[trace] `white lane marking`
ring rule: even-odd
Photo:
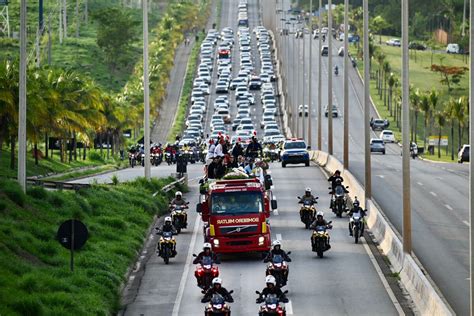
[[[187,278],[191,264],[192,256],[196,242],[197,234],[199,228],[201,216],[196,216],[195,225],[194,223],[193,235],[189,247],[186,261],[180,283],[177,295],[174,304],[173,309],[172,316],[178,316],[181,303],[184,292],[185,287]]]
[[[379,177],[383,179],[385,176],[383,175],[377,175],[377,177]]]
[[[374,267],[384,287],[399,315],[405,315],[405,314],[399,302],[393,292],[387,281],[378,264],[371,250],[365,241],[362,241],[365,250],[368,255],[370,260]]]
[[[280,234],[276,234],[276,239],[281,241],[282,239],[282,235]]]
[[[278,209],[274,209],[276,210],[273,210],[273,215],[278,216],[279,216],[279,212]]]
[[[470,226],[469,222],[464,220],[463,223],[469,227]]]
[[[130,281],[133,281],[134,280],[136,276],[135,275],[131,275],[129,278]]]
[[[431,191],[430,192],[431,195],[436,197],[437,195],[435,192]]]
[[[453,209],[450,205],[446,204],[445,205],[445,206],[448,210],[453,211]]]
[[[417,182],[418,185],[423,186],[423,183],[419,182]]]
[[[285,304],[286,314],[289,315],[293,315],[293,309],[291,300],[289,301],[287,301],[289,302]]]

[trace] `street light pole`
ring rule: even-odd
[[[474,188],[474,167],[471,162],[469,165],[469,220],[470,226],[469,226],[470,266],[469,276],[470,278],[470,315],[473,315],[474,311],[474,282],[473,278],[474,272],[474,231],[473,227],[474,219],[474,199],[472,195]],[[474,1],[470,0],[469,26],[470,36],[469,48],[470,56],[470,69],[469,73],[470,79],[469,100],[469,104],[473,105],[474,99],[474,60],[472,56],[474,49]],[[470,141],[472,142],[474,135],[474,112],[471,106],[471,111],[469,111],[469,131]]]
[[[317,134],[318,140],[317,139],[318,146],[318,150],[322,150],[322,123],[321,121],[322,117],[321,113],[322,109],[322,65],[321,46],[322,44],[321,35],[322,21],[321,14],[322,4],[322,0],[319,0],[318,19],[318,30],[319,28],[318,37],[318,111],[317,118],[318,130]]]
[[[368,0],[363,0],[363,13],[364,45],[363,49],[364,71],[364,137],[365,175],[364,179],[365,187],[365,199],[366,201],[371,198],[371,167],[370,144],[370,126],[369,122],[370,110],[370,72],[369,49],[369,23]]]
[[[313,28],[312,13],[313,9],[312,4],[312,0],[310,0],[310,4],[309,17],[310,21],[309,26],[309,58],[308,81],[308,132],[307,130],[308,136],[308,142],[309,146],[312,146],[312,36]]]
[[[27,42],[27,0],[21,0],[20,5],[20,58],[19,81],[19,107],[18,130],[18,141],[19,145],[18,152],[18,181],[24,192],[26,191],[26,149],[27,145],[26,132],[26,119],[27,113],[26,94],[27,84],[26,80],[27,64],[27,54],[26,50]]]
[[[410,143],[409,134],[410,123],[409,92],[409,54],[408,45],[409,29],[408,12],[409,0],[402,0],[402,41],[401,45],[402,51],[402,152],[402,168],[403,172],[402,176],[403,194],[403,247],[404,253],[410,254],[412,249],[411,234],[411,219],[410,190]]]
[[[306,134],[305,125],[305,77],[306,79],[305,73],[306,75],[305,68],[305,37],[304,32],[305,24],[303,21],[302,30],[302,39],[303,43],[302,48],[303,46],[302,63],[302,93],[301,98],[303,107],[302,108],[301,118],[302,120],[302,137],[304,141],[305,139],[305,132]]]
[[[301,103],[301,93],[300,93],[302,86],[300,83],[301,76],[298,76],[298,87],[296,107],[296,137],[300,137],[300,127],[299,110],[299,106]],[[296,39],[298,44],[297,47],[297,53],[295,56],[295,68],[299,69],[298,68],[299,64],[299,60],[301,52],[301,46],[299,38],[295,36],[295,40]],[[298,29],[296,32],[298,33]]]
[[[344,94],[344,101],[343,120],[344,124],[343,141],[343,163],[344,169],[349,169],[349,115],[348,86],[348,75],[349,59],[348,52],[349,54],[348,45],[348,12],[349,2],[348,0],[344,0],[344,63],[343,65],[344,69],[344,82],[343,86]]]
[[[149,92],[149,82],[148,51],[148,0],[142,0],[143,10],[143,68],[144,100],[144,141],[145,163],[145,178],[149,180],[151,177],[150,145],[150,115]]]
[[[333,81],[332,66],[333,62],[332,57],[332,36],[333,38],[332,29],[332,0],[328,0],[328,35],[327,33],[328,41],[328,97],[327,95],[328,101],[328,152],[331,156],[333,153],[333,119],[332,115],[333,107],[333,100],[332,91]]]

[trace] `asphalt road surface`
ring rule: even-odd
[[[458,315],[469,315],[469,273],[468,230],[469,226],[468,207],[468,169],[466,165],[427,162],[418,159],[411,160],[412,206],[413,244],[414,252]],[[372,154],[372,190],[374,199],[381,207],[398,232],[402,232],[402,169],[401,148],[396,144],[387,144],[387,155]],[[357,73],[349,62],[349,98],[350,156],[349,169],[363,185],[364,182],[363,85]],[[338,64],[339,76],[333,76],[333,103],[338,107],[340,116],[333,119],[334,135],[334,155],[342,162],[343,138],[343,58],[336,55],[343,42],[333,40],[333,67]],[[288,61],[285,52],[281,52],[284,64],[289,63],[289,69],[299,76],[302,72],[301,60],[302,54],[302,39],[295,39],[294,35],[282,36],[282,47],[288,47]],[[317,55],[320,51],[317,39],[311,39],[313,54],[313,111],[312,116],[313,124],[312,137],[314,146],[317,140],[317,82],[318,72]],[[328,57],[322,57],[322,104],[326,106],[328,98],[328,71],[334,71],[328,69]],[[322,128],[323,150],[327,150],[327,119],[322,113]],[[295,97],[302,80],[289,80],[288,92]],[[306,34],[306,56],[309,56],[309,38]],[[371,116],[376,117],[375,111],[371,109]],[[372,133],[372,137],[378,137],[378,133]],[[294,78],[291,72],[289,78]]]

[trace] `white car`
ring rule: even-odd
[[[400,39],[391,39],[387,41],[386,40],[386,45],[391,46],[399,47],[401,46],[401,42]]]
[[[383,140],[385,143],[388,142],[394,143],[395,142],[395,138],[394,133],[390,130],[383,130],[380,134],[379,138]]]
[[[459,54],[459,49],[460,51],[459,45],[455,43],[449,43],[446,48],[446,53],[457,54]]]

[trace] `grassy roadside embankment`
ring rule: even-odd
[[[167,209],[167,203],[173,192],[161,193],[154,197],[151,195],[173,180],[171,178],[147,181],[142,178],[132,182],[111,186],[97,185],[77,192],[49,191],[39,187],[29,187],[25,196],[16,182],[0,178],[0,315],[114,315],[120,307],[120,297],[119,288],[124,281],[124,276],[129,266],[133,263],[146,235],[147,230],[155,214],[163,214]],[[89,231],[89,239],[83,249],[75,253],[75,268],[73,273],[69,269],[69,252],[55,240],[56,231],[62,222],[71,218],[78,219],[85,223]]]

